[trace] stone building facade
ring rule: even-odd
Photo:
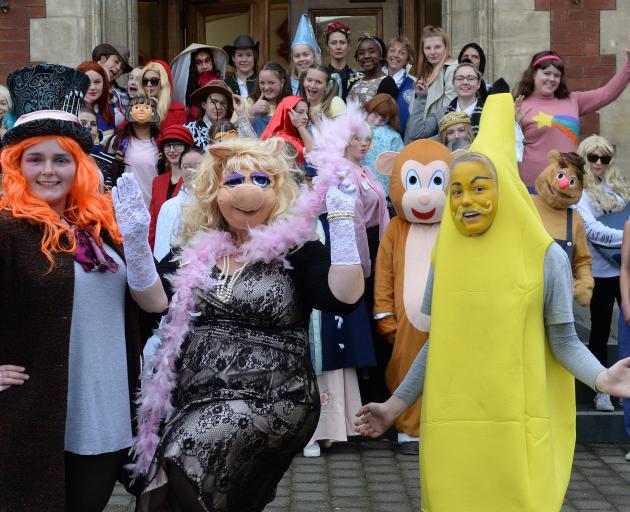
[[[483,47],[488,57],[486,75],[491,79],[501,76],[514,85],[534,52],[549,48],[558,51],[565,58],[570,89],[575,90],[595,88],[605,83],[624,62],[630,23],[630,0],[442,0],[436,3],[420,0],[383,1],[379,2],[334,2],[345,10],[383,5],[385,22],[395,13],[398,20],[398,31],[416,39],[420,31],[419,22],[432,19],[426,13],[429,8],[439,10],[438,15],[450,35],[455,53],[465,42],[476,41]],[[129,46],[134,63],[138,53],[139,20],[137,0],[8,0],[8,11],[0,14],[0,82],[12,69],[33,62],[52,62],[72,65],[89,58],[92,48],[101,42],[117,42]],[[626,91],[617,102],[582,120],[582,136],[598,132],[618,144],[621,168],[630,160],[630,132],[625,121],[630,117],[630,91]],[[159,58],[171,59],[178,51],[172,41],[186,42],[186,18],[181,13],[186,0],[159,0],[151,3],[161,8],[164,14],[160,30],[177,33]],[[311,8],[319,2],[289,2],[289,22],[292,26],[300,13],[290,6],[300,4],[300,8]],[[224,5],[228,11],[232,5],[248,3],[241,0],[219,0],[212,3]],[[252,5],[269,5],[271,0],[252,0]]]

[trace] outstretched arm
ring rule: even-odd
[[[423,392],[429,343],[427,340],[415,359],[402,382],[389,399],[383,403],[369,403],[361,408],[356,414],[358,418],[354,423],[358,433],[364,436],[374,438],[378,437],[388,430],[405,410],[413,405]]]

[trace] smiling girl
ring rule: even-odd
[[[109,101],[109,94],[110,84],[107,72],[101,65],[91,61],[86,61],[76,66],[78,70],[84,72],[90,80],[90,85],[87,91],[84,99],[85,103],[91,107],[97,115],[98,141],[96,145],[95,152],[102,149],[102,144],[113,134],[115,127],[119,125],[124,119],[123,114],[119,111],[114,112]]]
[[[252,119],[251,123],[254,130],[259,137],[263,133],[276,109],[277,105],[287,96],[291,95],[291,87],[285,68],[274,62],[266,62],[259,71],[256,87],[253,94],[246,100],[248,105],[247,112]]]
[[[620,71],[602,87],[587,91],[570,92],[566,82],[565,65],[562,59],[556,52],[550,51],[538,52],[533,56],[527,69],[524,71],[516,90],[516,96],[523,98],[521,110],[517,114],[517,118],[522,128],[526,141],[523,159],[519,166],[520,176],[528,187],[533,185],[538,174],[547,166],[546,155],[552,148],[564,152],[571,152],[576,150],[580,128],[580,117],[600,109],[618,98],[630,81],[630,49],[626,48],[626,60]]]
[[[359,38],[355,54],[355,58],[361,67],[362,77],[354,83],[348,95],[349,100],[357,101],[361,105],[368,101],[377,94],[382,92],[390,94],[395,99],[397,99],[398,93],[398,88],[394,80],[382,71],[386,51],[384,42],[378,37],[365,34]]]
[[[345,112],[346,106],[342,99],[338,95],[338,89],[337,82],[331,79],[331,75],[326,67],[322,65],[311,65],[302,75],[300,82],[300,96],[306,99],[309,107],[309,117],[311,121],[315,126],[319,126],[320,120],[324,117],[333,118]]]

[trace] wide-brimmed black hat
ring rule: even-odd
[[[60,65],[40,64],[19,69],[9,74],[6,84],[10,92],[13,103],[12,113],[16,120],[14,126],[7,131],[2,139],[2,146],[10,145],[35,136],[46,135],[57,135],[70,137],[77,141],[88,154],[93,146],[93,139],[90,131],[82,126],[78,119],[80,108],[91,80],[83,73],[73,68]]]
[[[240,35],[234,40],[233,45],[229,45],[223,46],[223,50],[228,54],[229,59],[229,63],[232,67],[236,67],[233,60],[234,54],[237,49],[252,49],[256,54],[255,59],[256,61],[259,51],[259,42],[255,42],[251,36],[247,35]]]
[[[126,46],[112,43],[102,43],[95,47],[92,52],[92,61],[98,62],[102,56],[115,54],[120,58],[123,63],[123,69],[122,74],[128,73],[134,68],[129,64],[130,52]]]

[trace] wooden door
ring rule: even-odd
[[[245,34],[250,34],[256,41],[260,41],[260,48],[259,63],[268,60],[269,50],[269,0],[216,0],[212,2],[189,2],[186,8],[186,45],[197,42],[219,46],[231,44],[238,35]]]

